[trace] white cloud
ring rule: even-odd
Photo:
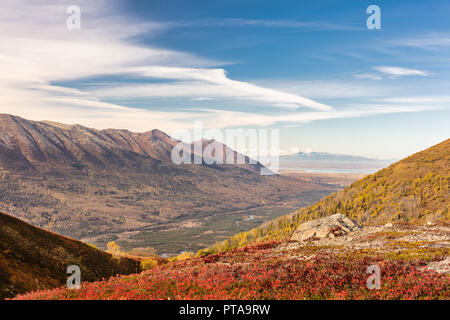
[[[385,103],[396,104],[400,105],[409,104],[414,104],[412,105],[421,104],[430,106],[445,107],[450,107],[450,96],[442,95],[436,95],[432,96],[417,96],[397,97],[393,97],[380,100]]]
[[[305,123],[313,121],[322,120],[364,117],[387,114],[418,112],[436,110],[448,109],[448,106],[442,105],[438,106],[433,104],[433,106],[417,104],[410,104],[406,105],[390,103],[366,104],[359,103],[357,106],[341,110],[304,112],[299,111],[281,114],[260,114],[236,111],[216,110],[206,110],[208,114],[208,123],[210,127],[217,128],[224,128],[230,126],[240,127],[247,126],[252,126],[256,127],[263,126],[270,126],[274,124]]]
[[[196,97],[198,98],[194,98],[191,100],[196,101],[209,101],[214,99],[207,97]]]
[[[380,72],[388,75],[394,78],[404,76],[410,76],[415,75],[426,76],[430,75],[427,72],[419,70],[400,67],[390,66],[377,66],[379,67],[374,67],[374,69]]]
[[[304,98],[298,95],[262,87],[245,82],[231,80],[224,76],[215,77],[210,75],[209,72],[205,72],[204,81],[191,81],[186,78],[186,81],[172,83],[136,85],[126,85],[110,86],[106,88],[92,90],[91,94],[99,98],[105,98],[126,99],[130,97],[139,98],[150,98],[185,97],[194,98],[198,96],[206,95],[210,97],[248,100],[252,100],[266,103],[272,106],[283,107],[291,109],[295,109],[299,106],[303,106],[320,110],[332,110],[332,108],[326,105],[318,103],[310,99]],[[181,74],[171,77],[170,70],[166,74],[162,73],[154,73],[154,77],[158,78],[165,77],[169,79],[174,79],[183,80],[183,75]],[[194,70],[195,78],[200,79],[199,70]],[[151,77],[152,73],[145,73],[146,76]]]
[[[385,78],[377,74],[365,73],[362,74],[356,74],[352,75],[356,78],[361,79],[380,80],[382,80]]]
[[[276,81],[272,80],[268,81],[257,81],[260,85],[265,86],[282,89],[287,92],[294,94],[298,94],[310,97],[313,99],[342,99],[357,98],[377,96],[382,93],[385,94],[390,91],[389,87],[376,86],[372,84],[369,85],[361,82],[344,79],[339,79],[333,80],[325,79],[327,80],[291,81],[280,80]]]
[[[219,27],[257,27],[280,28],[302,29],[313,30],[364,30],[363,28],[351,27],[333,23],[317,21],[282,20],[247,19],[239,18],[227,18],[219,19],[215,18],[213,19],[203,19],[187,21],[181,21],[173,23],[169,23],[172,27],[196,26]]]
[[[450,35],[447,33],[430,33],[432,34],[427,34],[412,38],[397,39],[393,40],[389,43],[392,46],[399,46],[414,47],[426,49],[429,48],[435,48],[439,47],[450,46]]]

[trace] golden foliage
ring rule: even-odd
[[[123,255],[123,251],[122,253],[120,246],[116,243],[117,242],[111,241],[107,243],[107,247],[106,251],[112,254],[113,255],[118,256]]]
[[[182,253],[175,257],[169,258],[169,261],[177,261],[189,259],[194,257],[196,255],[192,252],[182,252]]]
[[[158,260],[150,258],[149,258],[141,261],[141,269],[145,271],[148,270],[152,269],[157,266],[159,265]]]

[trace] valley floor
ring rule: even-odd
[[[164,222],[151,224],[135,228],[131,231],[125,231],[80,238],[84,242],[91,243],[100,248],[106,248],[108,242],[113,241],[119,244],[123,250],[127,251],[137,248],[153,247],[161,256],[174,256],[187,251],[196,252],[200,249],[210,246],[240,232],[247,231],[275,218],[292,212],[301,207],[306,207],[332,192],[349,185],[364,175],[344,173],[339,174],[329,173],[309,173],[295,170],[281,173],[283,175],[298,179],[307,184],[314,184],[316,189],[305,191],[299,195],[274,204],[259,206],[242,210],[235,210],[212,212],[197,212],[196,214],[186,215]]]

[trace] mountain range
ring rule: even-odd
[[[171,150],[181,142],[158,130],[139,133],[115,129],[98,130],[78,125],[68,125],[44,121],[31,121],[12,115],[0,114],[0,210],[42,228],[79,239],[104,235],[104,246],[109,238],[128,232],[137,232],[144,229],[150,232],[156,229],[178,227],[191,218],[202,219],[214,213],[223,213],[277,203],[284,200],[297,199],[312,191],[330,192],[336,190],[329,186],[300,179],[276,175],[270,176],[260,176],[261,164],[249,164],[249,158],[244,156],[246,163],[240,165],[174,164],[171,160]],[[213,141],[203,140],[203,148]],[[192,158],[199,156],[193,151]]]
[[[377,159],[358,156],[341,154],[335,154],[324,152],[298,152],[298,153],[280,156],[280,161],[310,162],[312,161],[325,162],[342,162],[377,163],[382,162],[382,163],[390,161],[390,160]]]

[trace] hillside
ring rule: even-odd
[[[178,142],[159,130],[137,133],[117,129],[98,130],[77,125],[30,121],[15,116],[0,114],[0,210],[41,228],[79,239],[88,239],[92,243],[104,247],[108,241],[120,238],[124,241],[132,241],[129,237],[141,232],[147,234],[164,229],[172,229],[200,223],[213,214],[219,214],[292,200],[303,202],[311,200],[311,193],[321,196],[337,189],[327,185],[294,178],[278,176],[263,176],[259,174],[260,164],[249,164],[237,165],[176,165],[171,162],[171,150]],[[203,141],[204,148],[209,141]],[[198,156],[193,152],[192,157]]]
[[[301,209],[289,215],[280,217],[248,232],[240,233],[217,245],[199,252],[201,254],[218,252],[242,246],[257,241],[288,239],[300,223],[310,220],[338,213],[342,213],[364,225],[372,225],[390,223],[408,223],[423,224],[437,220],[450,222],[450,138],[446,141],[404,159],[388,167],[357,181],[345,189],[332,194],[312,205]]]
[[[126,258],[115,259],[109,254],[78,241],[57,235],[32,226],[13,217],[0,213],[0,299],[11,297],[21,293],[42,289],[49,289],[65,285],[67,279],[66,270],[69,265],[78,265],[81,270],[82,281],[93,281],[108,278],[114,275],[135,273],[140,271],[140,263],[134,260]]]
[[[449,221],[450,215],[450,138],[446,141],[413,155],[356,182],[347,188],[329,196],[314,205],[299,211],[300,220],[310,219],[337,213],[342,213],[364,224],[380,224],[390,222],[409,222],[423,224],[429,221],[438,220]]]

